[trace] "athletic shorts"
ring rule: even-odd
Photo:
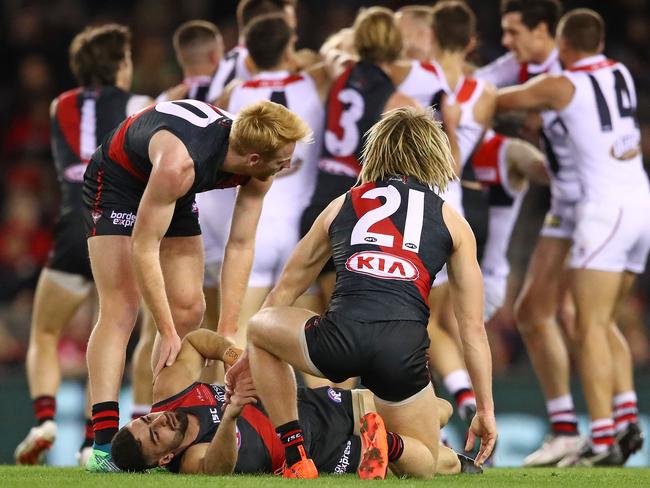
[[[298,408],[300,421],[304,434],[307,448],[319,471],[326,473],[343,474],[356,472],[360,459],[360,438],[353,435],[354,429],[354,415],[350,391],[336,388],[322,387],[317,389],[298,388]]]
[[[198,207],[201,232],[204,248],[204,253],[206,266],[213,263],[222,263],[230,230],[232,215],[235,203],[237,192],[236,188],[228,188],[204,192],[196,195],[196,202]],[[213,285],[217,286],[218,282]]]
[[[489,201],[487,192],[481,189],[469,188],[462,185],[462,201],[465,218],[469,224],[475,236],[477,248],[477,258],[480,263],[485,249],[488,236],[489,208]]]
[[[425,323],[412,321],[357,322],[345,318],[338,313],[328,312],[324,315],[312,317],[305,325],[304,335],[306,360],[312,364],[316,371],[335,383],[339,383],[351,377],[360,377],[361,383],[382,400],[390,402],[398,402],[409,398],[423,389],[430,381],[427,352],[430,343]]]
[[[650,246],[650,201],[643,201],[636,203],[628,203],[624,205],[602,202],[581,202],[576,209],[576,228],[574,234],[569,267],[576,269],[587,269],[614,272],[628,271],[639,274],[644,271]]]
[[[567,202],[552,198],[550,208],[546,215],[543,225],[540,232],[540,236],[545,237],[569,240],[572,239],[576,225],[575,208],[578,202]]]
[[[136,220],[138,207],[146,185],[142,182],[138,181],[125,170],[114,164],[106,165],[92,158],[84,176],[83,194],[84,208],[83,216],[85,229],[87,237],[106,235],[131,236]],[[170,225],[164,237],[182,237],[200,235],[201,231],[198,219],[198,208],[195,203],[194,194],[188,193],[177,201]]]
[[[507,277],[484,275],[484,322],[488,322],[504,304],[506,296],[507,286]]]
[[[248,286],[254,288],[268,288],[276,284],[285,265],[300,239],[299,229],[300,221],[300,214],[296,215],[290,212],[283,212],[278,208],[275,212],[263,212],[257,228],[254,259],[250,275]]]
[[[344,175],[332,174],[319,170],[317,177],[316,186],[310,203],[303,212],[300,222],[300,238],[304,237],[308,232],[317,218],[333,200],[345,193],[356,184],[356,178]],[[324,266],[321,272],[323,274],[331,272],[335,272],[335,266],[331,257]]]
[[[81,276],[88,280],[92,281],[93,279],[88,252],[88,248],[86,238],[84,232],[84,222],[80,213],[70,213],[61,216],[55,226],[54,233],[54,245],[50,252],[46,266],[47,268]]]

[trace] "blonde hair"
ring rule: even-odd
[[[383,118],[367,131],[361,157],[362,167],[358,183],[363,183],[381,180],[393,175],[410,176],[422,183],[434,186],[444,191],[448,183],[456,179],[454,169],[455,165],[447,136],[442,129],[441,123],[434,120],[433,111],[404,107],[386,112]]]
[[[230,145],[240,156],[252,152],[259,153],[263,159],[270,159],[285,145],[296,142],[311,142],[312,130],[300,117],[280,104],[264,100],[254,103],[243,108],[234,119],[231,130]]]
[[[422,21],[430,25],[433,17],[433,10],[431,6],[425,5],[407,5],[400,8],[396,11],[396,16],[407,16],[414,20]]]
[[[402,49],[402,38],[401,33],[395,21],[394,13],[389,9],[382,7],[371,7],[360,11],[356,18],[353,26],[354,32],[354,46],[361,59],[374,63],[393,62],[399,59]]]

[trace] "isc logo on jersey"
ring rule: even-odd
[[[346,262],[346,269],[353,272],[368,275],[382,279],[390,279],[408,281],[414,281],[418,279],[419,275],[419,269],[409,260],[389,253],[378,251],[361,251],[350,256]]]

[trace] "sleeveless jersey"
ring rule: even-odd
[[[426,323],[429,315],[428,296],[436,274],[446,262],[452,250],[452,240],[442,216],[443,200],[428,187],[404,176],[394,176],[378,182],[371,182],[352,188],[346,195],[342,208],[331,224],[329,234],[337,278],[329,310],[340,314],[348,319],[363,322],[392,321],[417,321]]]
[[[628,70],[622,63],[608,59],[601,54],[582,59],[562,74],[574,84],[575,90],[572,100],[560,115],[569,132],[574,149],[579,159],[578,166],[582,188],[586,199],[596,201],[622,202],[648,199],[650,194],[647,176],[643,167],[640,144],[641,137],[636,116],[637,98],[634,82]]]
[[[376,65],[362,61],[347,69],[335,82],[328,95],[324,140],[319,168],[326,173],[339,174],[356,178],[360,172],[360,158],[365,132],[380,119],[387,101],[396,90],[389,77]]]
[[[51,116],[51,143],[54,162],[61,191],[61,216],[82,211],[82,192],[83,178],[87,163],[103,138],[129,115],[133,113],[149,101],[148,97],[130,94],[113,85],[93,88],[77,88],[61,94],[55,102],[55,109]]]
[[[284,450],[272,424],[264,412],[256,406],[247,404],[237,422],[237,433],[238,457],[234,473],[249,473],[272,472],[281,467],[284,460]],[[196,438],[190,445],[211,442],[219,427],[225,399],[225,390],[222,386],[196,382],[181,392],[152,406],[151,412],[172,411],[181,411],[195,416],[199,422],[199,431]],[[180,468],[182,455],[175,457],[169,465],[170,472],[178,472]]]
[[[576,164],[577,155],[573,152],[567,127],[555,111],[545,111],[541,113],[543,121],[542,142],[549,164],[551,183],[551,192],[553,199],[569,203],[578,201],[582,196]],[[555,48],[543,64],[523,63],[518,63],[512,53],[507,54],[475,72],[475,77],[491,82],[498,87],[503,87],[523,83],[540,74],[560,74],[562,70],[558,56],[558,52]]]
[[[195,178],[188,195],[217,188],[226,188],[244,184],[250,179],[246,176],[232,174],[221,170],[228,148],[228,140],[232,120],[228,114],[209,104],[189,99],[169,102],[163,102],[131,116],[109,135],[96,153],[105,165],[106,174],[110,177],[111,163],[122,168],[132,176],[131,184],[142,190],[148,180],[152,167],[148,153],[150,138],[159,130],[168,130],[182,141],[194,162]]]
[[[213,78],[209,76],[195,76],[193,77],[187,77],[183,79],[183,84],[188,87],[187,98],[188,98],[205,102],[209,102],[213,99],[208,98],[209,89]],[[169,100],[165,91],[156,98],[156,103],[167,101]]]
[[[290,168],[279,173],[265,198],[265,204],[272,201],[276,211],[282,208],[284,212],[294,209],[300,213],[308,203],[314,189],[317,167],[317,162],[322,142],[324,111],[313,79],[308,74],[291,74],[285,70],[277,72],[263,72],[234,88],[230,96],[228,111],[235,114],[245,106],[259,100],[269,100],[280,104],[299,115],[311,127],[315,139],[313,143],[297,143]]]
[[[411,69],[406,77],[398,87],[399,91],[413,98],[424,107],[432,107],[437,110],[441,109],[440,104],[444,90],[444,88],[437,69],[433,64],[425,62],[411,61]]]
[[[481,264],[482,271],[485,275],[507,277],[510,269],[507,257],[507,250],[512,232],[520,209],[523,198],[524,192],[513,189],[509,183],[506,156],[510,139],[493,131],[489,131],[473,157],[472,163],[477,180],[488,188],[489,202],[489,232]]]
[[[220,61],[219,66],[211,81],[207,94],[207,101],[212,102],[221,95],[228,84],[235,79],[248,80],[253,76],[246,65],[246,59],[248,56],[248,49],[243,46],[236,46],[228,52],[224,58]]]

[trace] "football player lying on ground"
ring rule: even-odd
[[[172,366],[164,368],[155,380],[153,387],[154,404],[151,413],[129,423],[118,432],[112,443],[113,461],[121,470],[140,471],[155,467],[164,467],[173,472],[224,475],[235,473],[273,473],[284,464],[284,449],[262,407],[256,399],[252,380],[239,382],[230,403],[224,408],[225,390],[223,386],[197,382],[206,359],[220,360],[228,364],[235,363],[240,351],[229,341],[211,330],[202,329],[190,333],[184,338],[178,358]],[[380,417],[375,413],[372,395],[366,390],[343,390],[330,388],[303,389],[298,393],[298,405],[301,420],[305,426],[305,436],[319,471],[342,474],[365,468],[362,462],[365,454],[379,454],[386,464],[388,457],[388,435]],[[446,463],[438,463],[444,475],[462,471],[475,471],[472,461],[447,449]],[[439,411],[443,425],[452,413],[451,404],[440,399]],[[374,436],[364,435],[361,420],[378,426]]]

